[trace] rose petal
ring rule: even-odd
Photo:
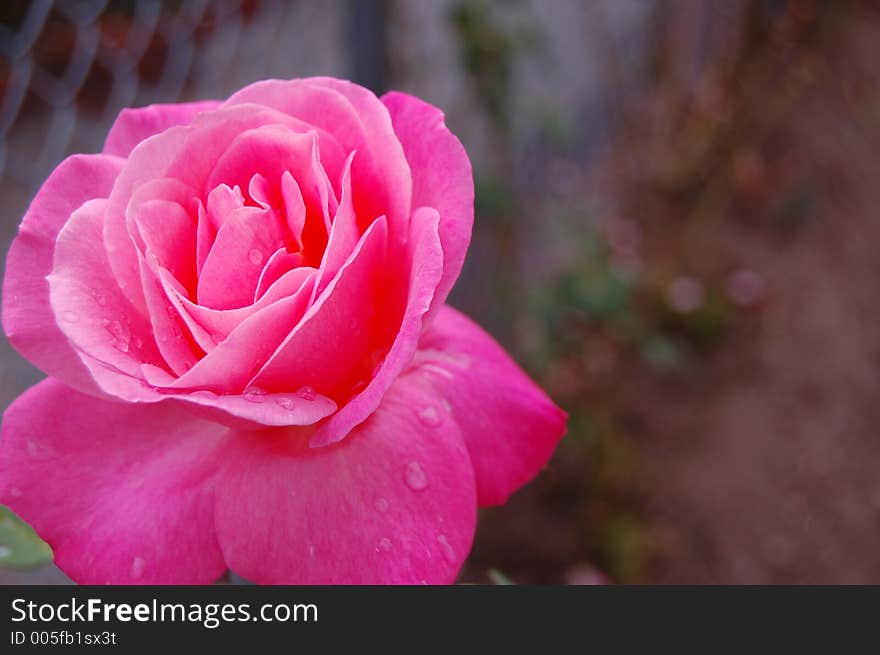
[[[385,392],[410,362],[416,349],[422,326],[422,317],[430,305],[433,294],[443,269],[443,256],[437,231],[438,217],[436,210],[425,208],[416,211],[412,218],[410,240],[414,248],[404,269],[409,272],[409,288],[403,309],[394,305],[398,302],[390,292],[392,287],[388,280],[383,285],[382,301],[388,303],[376,313],[385,320],[385,335],[374,339],[374,343],[392,345],[364,389],[351,398],[347,404],[318,428],[311,441],[312,447],[319,447],[341,440],[357,425],[368,417],[380,403]]]
[[[284,236],[281,230],[281,223],[274,211],[252,206],[245,206],[231,213],[219,229],[210,252],[207,257],[198,280],[197,293],[198,304],[215,309],[235,309],[252,304],[266,257],[284,245]]]
[[[413,364],[451,406],[453,416],[460,426],[475,469],[480,505],[502,505],[513,492],[534,477],[548,461],[566,428],[566,416],[487,333],[465,316],[445,305],[437,313],[434,320],[423,335]]]
[[[197,391],[174,397],[175,401],[184,404],[204,418],[222,423],[229,426],[250,431],[267,427],[296,426],[311,425],[332,414],[338,408],[333,400],[310,390],[293,392],[268,394],[259,389],[252,389],[244,394],[233,394],[215,395],[208,391]]]
[[[226,453],[228,465],[218,479],[216,525],[224,557],[233,571],[254,582],[276,584],[401,584],[452,583],[471,545],[475,523],[475,494],[472,468],[456,423],[440,413],[429,425],[418,414],[436,400],[420,381],[402,378],[389,391],[376,413],[345,442],[320,449],[307,448],[301,429],[270,439],[258,434],[239,434]]]
[[[204,188],[208,176],[230,143],[244,131],[267,124],[276,124],[307,131],[309,127],[291,117],[264,107],[249,105],[239,105],[195,115],[190,125],[172,127],[138,144],[131,152],[110,194],[104,230],[104,238],[111,270],[135,307],[146,314],[146,305],[140,285],[140,274],[135,245],[126,220],[126,210],[134,190],[146,181],[162,178],[170,178],[199,191],[199,195],[207,194],[212,188]]]
[[[238,186],[232,188],[221,184],[209,192],[206,208],[199,200],[198,209],[197,246],[197,256],[196,265],[199,276],[206,260],[215,241],[218,228],[224,221],[226,216],[236,209],[244,207],[244,199]]]
[[[298,291],[272,303],[246,318],[236,327],[212,350],[172,384],[158,384],[175,390],[206,389],[222,393],[240,393],[250,386],[261,386],[250,381],[256,372],[300,320],[306,310],[312,291],[307,279]],[[290,378],[287,385],[277,391],[290,391],[292,381],[296,378]]]
[[[325,247],[330,226],[330,217],[337,209],[337,199],[322,162],[318,147],[318,133],[314,131],[301,133],[279,125],[269,125],[246,131],[237,137],[219,159],[207,181],[208,189],[220,184],[241,186],[248,189],[251,196],[256,189],[251,188],[255,178],[263,183],[257,186],[263,197],[277,195],[278,199],[270,204],[280,209],[281,204],[293,203],[293,211],[298,212],[297,199],[290,181],[294,181],[306,211],[301,228],[296,213],[291,216],[290,238],[301,242],[309,263],[317,263]],[[266,188],[270,182],[278,187],[277,194]]]
[[[146,201],[138,207],[135,217],[139,233],[143,238],[147,251],[154,255],[159,265],[166,269],[191,293],[195,290],[197,278],[196,269],[196,229],[197,225],[187,211],[179,203],[161,199]]]
[[[194,304],[182,294],[177,295],[187,315],[209,334],[215,345],[223,341],[245,320],[276,301],[299,292],[306,284],[310,287],[304,293],[311,298],[311,291],[317,270],[309,267],[300,267],[288,271],[272,284],[254,304],[242,308],[226,310],[217,310]]]
[[[10,247],[5,270],[2,317],[3,328],[12,345],[25,357],[46,373],[59,378],[79,390],[95,393],[97,388],[90,374],[58,327],[49,300],[49,287],[46,277],[51,271],[57,235],[74,210],[91,198],[108,196],[123,162],[115,157],[103,155],[75,155],[64,160],[49,177],[37,193],[25,214],[17,236]]]
[[[358,242],[360,234],[352,198],[351,185],[351,166],[355,153],[351,153],[347,161],[344,170],[341,185],[341,198],[329,232],[328,242],[322,259],[314,292],[315,298],[322,292],[333,279],[355,248]]]
[[[266,293],[280,278],[300,270],[304,270],[304,262],[302,255],[298,252],[292,253],[288,252],[285,248],[280,248],[269,258],[264,266],[259,279],[254,297],[254,303],[258,302]],[[307,267],[306,266],[305,270],[315,270]]]
[[[474,193],[473,177],[470,162],[461,143],[446,127],[443,114],[439,109],[412,96],[392,91],[381,98],[390,112],[395,132],[400,140],[411,170],[413,187],[412,198],[413,207],[426,206],[434,207],[440,214],[440,235],[444,257],[444,271],[433,302],[431,314],[443,304],[460,273],[470,241],[473,221]]]
[[[298,249],[302,250],[304,246],[303,235],[306,219],[306,208],[303,196],[298,184],[293,177],[290,171],[286,171],[282,174],[281,183],[281,193],[288,227],[292,236],[296,242]]]
[[[165,104],[156,104],[139,108],[125,108],[121,111],[110,130],[104,145],[103,152],[108,154],[126,157],[140,142],[173,126],[189,124],[197,114],[215,109],[220,106],[221,102],[211,100],[187,103]]]
[[[251,384],[270,391],[288,390],[293,381],[299,386],[310,386],[331,397],[352,377],[370,351],[374,336],[373,323],[378,304],[379,281],[386,262],[387,225],[383,217],[370,226],[339,273],[254,377]]]
[[[114,393],[113,379],[124,376],[140,379],[140,364],[144,362],[163,367],[164,361],[157,348],[149,321],[131,305],[127,296],[115,283],[109,268],[101,236],[107,200],[100,199],[89,201],[73,213],[57,237],[52,274],[47,277],[50,290],[50,300],[54,314],[59,318],[59,328],[75,347],[101,363],[100,367],[90,367],[91,373],[104,391]]]
[[[86,584],[207,584],[217,579],[226,568],[215,537],[212,478],[216,469],[216,451],[223,443],[226,427],[198,419],[168,404],[145,406],[112,402],[83,395],[50,378],[29,389],[8,408],[4,416],[0,446],[0,500],[28,522],[53,548],[56,564],[75,581]]]
[[[325,133],[330,133],[346,153],[358,151],[352,174],[354,202],[360,217],[367,222],[360,225],[363,230],[375,217],[385,214],[389,219],[389,234],[402,241],[408,232],[406,228],[411,206],[411,180],[409,168],[401,146],[395,134],[386,107],[369,91],[356,85],[329,78],[307,78],[290,80],[267,80],[254,83],[235,93],[226,102],[227,107],[246,103],[255,103],[281,111],[321,130],[320,143],[323,161]],[[339,172],[325,166],[331,178]]]

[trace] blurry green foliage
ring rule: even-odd
[[[641,353],[646,362],[655,369],[660,370],[670,370],[674,369],[680,365],[682,360],[683,354],[681,347],[676,341],[662,334],[654,334],[647,338],[641,346]]]
[[[497,586],[512,586],[516,584],[501,571],[493,568],[488,571],[487,575],[492,583]]]
[[[514,195],[510,186],[506,181],[495,177],[482,176],[478,172],[475,176],[475,212],[481,219],[496,220],[502,220],[504,216],[510,216],[514,203]]]
[[[0,505],[0,566],[16,568],[24,568],[35,567],[52,561],[53,555],[51,548],[36,535],[32,528],[22,521],[7,507]]]
[[[493,121],[503,130],[507,129],[509,119],[507,109],[510,93],[514,58],[526,41],[521,34],[514,34],[504,29],[494,17],[493,4],[484,0],[463,0],[452,8],[450,16],[451,23],[456,33],[461,50],[460,54],[463,67],[474,84],[477,98],[482,102]]]

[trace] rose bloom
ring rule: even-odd
[[[35,196],[9,252],[3,289],[3,327],[15,348],[50,377],[23,393],[5,412],[0,443],[0,498],[54,548],[56,564],[75,581],[86,583],[210,583],[228,570],[259,583],[451,583],[472,546],[477,506],[501,504],[545,465],[565,429],[565,416],[483,330],[444,302],[462,267],[473,222],[473,183],[469,159],[437,108],[402,93],[377,97],[360,86],[330,77],[256,82],[223,101],[124,109],[109,132],[102,154],[74,155],[61,163]]]

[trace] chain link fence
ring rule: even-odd
[[[34,0],[30,2],[5,1],[0,11],[0,178],[4,183],[15,182],[31,193],[62,158],[73,151],[88,152],[99,149],[111,123],[122,107],[200,98],[223,97],[244,84],[263,77],[288,77],[320,72],[344,74],[347,60],[339,33],[345,29],[341,3],[229,0],[225,2],[148,0]],[[18,219],[7,205],[4,223]]]

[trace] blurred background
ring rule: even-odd
[[[473,246],[451,302],[484,324],[571,415],[569,432],[546,470],[502,508],[483,509],[473,550],[460,581],[506,583],[880,583],[880,255],[880,6],[847,0],[523,0],[173,1],[5,0],[0,5],[0,239],[5,253],[31,197],[53,167],[70,152],[97,152],[120,107],[224,96],[255,79],[324,74],[350,78],[380,93],[391,88],[411,92],[441,107],[474,161],[477,195]],[[0,583],[61,582],[65,577],[45,561],[52,554],[6,512],[0,517]],[[0,409],[41,377],[4,342],[0,343]]]

